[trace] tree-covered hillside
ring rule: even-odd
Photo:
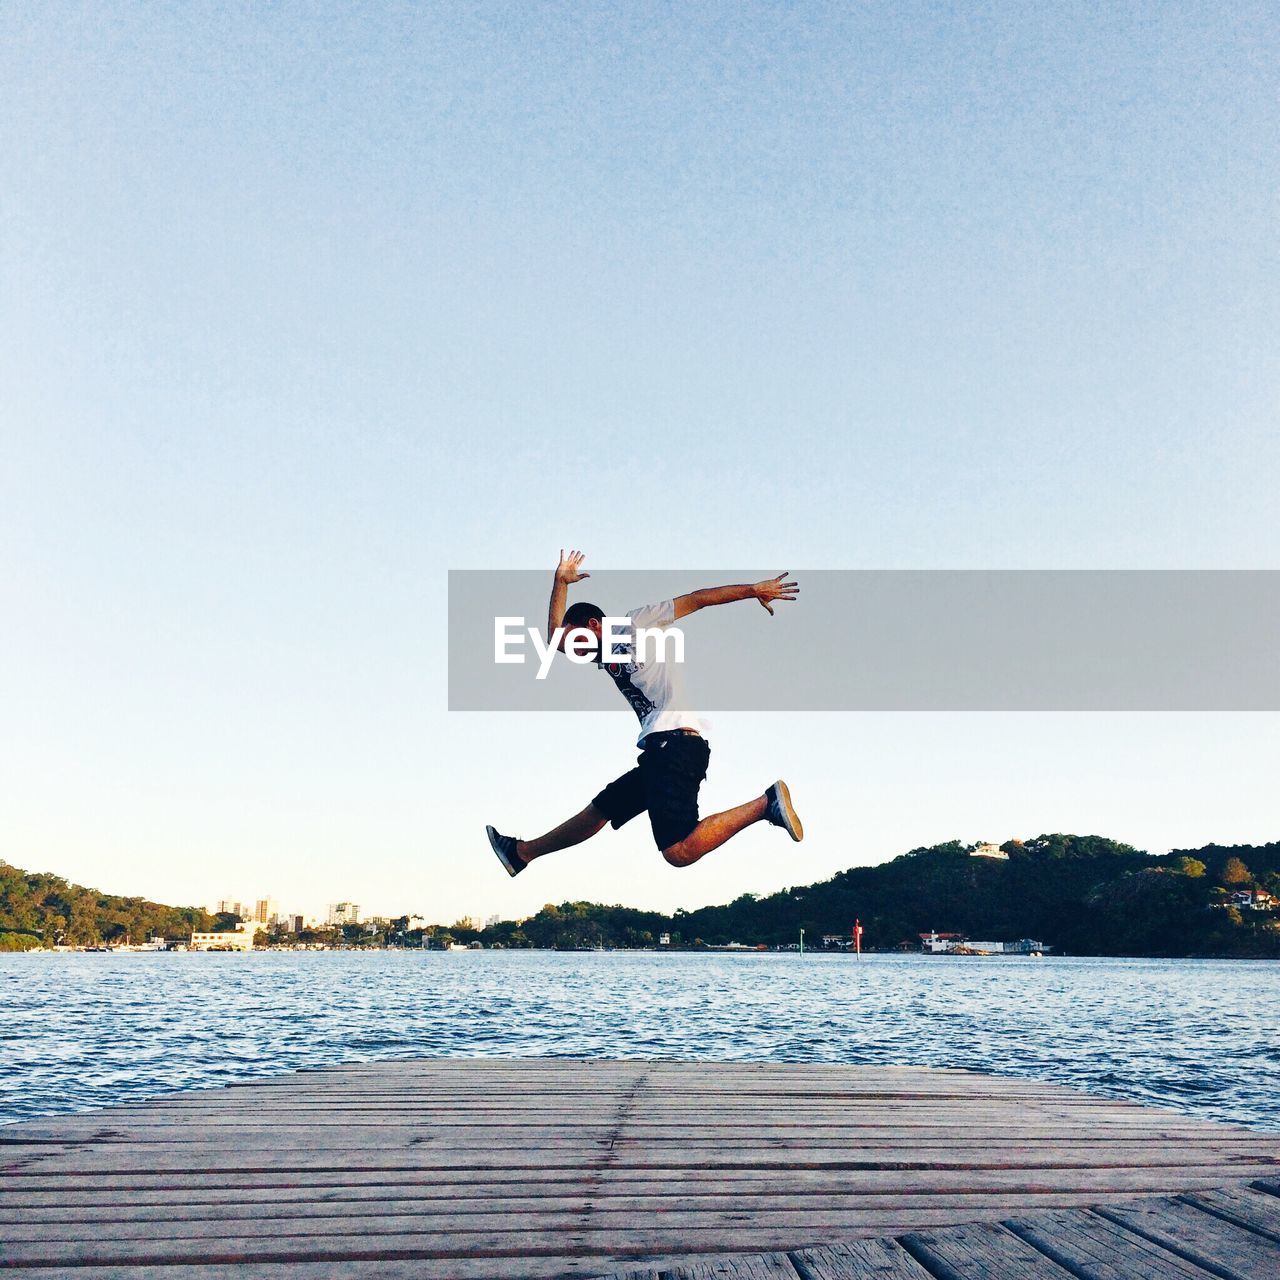
[[[856,917],[864,926],[864,946],[884,950],[919,946],[919,934],[933,929],[989,940],[1037,939],[1070,954],[1280,956],[1280,915],[1231,905],[1229,894],[1256,888],[1280,896],[1280,844],[1179,850],[1157,858],[1104,837],[1055,834],[1002,845],[1008,860],[973,856],[971,848],[956,842],[911,851],[886,863],[843,871],[826,881],[669,916],[622,907],[582,903],[551,904],[529,920],[504,924],[474,936],[483,941],[536,946],[653,945],[662,931],[671,933],[672,945],[793,945],[802,927],[813,946],[826,934],[849,935]]]
[[[656,946],[665,932],[674,946],[794,944],[802,927],[813,946],[826,934],[849,935],[855,917],[862,919],[865,947],[883,950],[918,947],[919,934],[935,930],[995,941],[1033,938],[1067,954],[1280,957],[1280,912],[1265,903],[1268,892],[1280,900],[1280,842],[1257,846],[1214,846],[1153,856],[1103,837],[1056,834],[1001,845],[1008,858],[974,856],[972,847],[955,842],[914,850],[883,864],[850,868],[822,882],[673,915],[581,901],[547,906],[532,917],[480,929],[468,920],[407,934],[407,919],[349,928],[314,940],[366,946],[480,941],[485,945],[555,948]],[[106,896],[47,874],[28,874],[0,861],[0,949],[143,939],[154,931],[176,939],[217,925],[203,909],[166,907],[140,899]],[[271,941],[290,944],[296,938],[277,931]]]
[[[791,942],[802,926],[811,939],[826,933],[849,933],[855,916],[863,922],[865,944],[884,949],[917,942],[917,934],[933,929],[987,939],[1033,938],[1075,954],[1280,954],[1280,936],[1274,915],[1220,905],[1229,891],[1255,884],[1280,896],[1280,843],[1228,849],[1217,846],[1154,857],[1104,837],[1054,834],[1003,844],[1008,860],[977,857],[958,842],[914,850],[882,865],[852,868],[824,882],[688,913],[680,918],[681,933],[713,944],[733,935],[740,941]],[[1232,883],[1227,873],[1232,859],[1248,868],[1245,879]]]
[[[21,950],[43,945],[92,945],[104,942],[123,941],[127,934],[134,942],[142,942],[153,933],[176,938],[187,936],[193,930],[209,930],[211,917],[201,908],[174,908],[131,897],[109,895],[71,883],[53,874],[25,872],[0,860],[0,950]]]

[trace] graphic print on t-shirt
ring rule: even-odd
[[[656,704],[645,695],[633,682],[632,677],[640,667],[640,663],[611,661],[604,664],[604,668],[633,709],[643,726],[646,719],[654,710]]]
[[[617,645],[604,661],[598,661],[635,712],[640,722],[639,745],[651,733],[687,727],[701,732],[701,720],[687,708],[683,689],[681,663],[660,661],[648,662],[637,661],[635,633],[643,628],[667,628],[675,622],[675,605],[672,599],[628,612],[632,628],[631,643]]]

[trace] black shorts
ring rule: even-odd
[[[709,759],[709,746],[702,737],[677,731],[647,735],[636,767],[609,784],[592,801],[593,807],[617,829],[642,812],[648,811],[654,838],[658,848],[664,850],[684,839],[698,824],[698,789],[706,775]]]

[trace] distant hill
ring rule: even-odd
[[[1256,886],[1280,897],[1280,842],[1257,846],[1214,846],[1153,856],[1104,837],[1056,834],[1002,844],[1006,859],[972,856],[973,847],[954,842],[914,850],[880,865],[850,868],[825,881],[672,916],[585,903],[550,906],[517,927],[512,922],[476,936],[488,942],[507,929],[511,942],[543,946],[646,945],[668,931],[673,945],[794,944],[802,927],[811,945],[819,944],[823,934],[849,935],[855,918],[862,919],[865,947],[886,950],[918,946],[918,934],[934,929],[990,940],[1036,939],[1071,954],[1179,956],[1196,955],[1280,957],[1280,915],[1230,906],[1228,894]]]
[[[53,874],[27,872],[0,860],[0,950],[24,950],[36,946],[64,943],[71,945],[87,945],[124,940],[127,934],[134,942],[142,942],[154,932],[175,938],[212,927],[210,914],[197,907],[176,908],[153,903],[141,898],[109,895],[71,883]]]
[[[1003,844],[1007,860],[972,856],[971,849],[956,842],[912,851],[882,865],[849,869],[828,881],[745,902],[690,913],[684,928],[718,935],[726,924],[750,923],[772,941],[791,940],[803,926],[811,939],[826,932],[849,933],[854,916],[862,918],[867,944],[883,948],[917,942],[918,933],[932,929],[994,939],[1035,938],[1072,953],[1169,955],[1222,953],[1280,955],[1280,936],[1270,915],[1209,909],[1230,890],[1223,879],[1231,859],[1247,867],[1247,875],[1230,889],[1261,881],[1273,886],[1280,871],[1280,843],[1227,849],[1216,846],[1155,857],[1104,837],[1055,834]]]
[[[1000,845],[1004,857],[974,856],[974,847],[955,842],[910,851],[884,864],[850,868],[825,881],[672,915],[615,905],[573,902],[547,906],[525,921],[505,921],[481,930],[466,922],[424,931],[436,942],[451,938],[515,947],[653,947],[666,932],[673,946],[791,944],[802,927],[814,947],[828,934],[849,935],[855,917],[862,919],[865,947],[883,950],[918,947],[919,934],[935,929],[990,940],[1037,939],[1060,953],[1114,955],[1280,957],[1280,911],[1233,904],[1232,895],[1280,896],[1280,841],[1258,846],[1209,846],[1154,856],[1104,837],[1055,834]],[[145,938],[153,932],[176,938],[217,924],[200,908],[177,908],[82,888],[54,875],[28,873],[0,861],[0,949]],[[348,931],[366,946],[391,940],[422,941],[423,933],[405,934],[403,920],[372,932]]]

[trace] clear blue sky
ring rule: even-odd
[[[717,716],[707,802],[733,803],[785,771],[812,834],[798,849],[759,829],[687,873],[666,868],[640,823],[507,883],[482,840],[486,819],[526,835],[565,816],[631,760],[630,716],[451,717],[444,711],[444,570],[547,565],[565,544],[610,567],[1280,567],[1276,215],[1276,13],[1264,4],[245,5],[16,3],[0,8],[0,857],[114,890],[185,902],[266,892],[305,909],[351,897],[376,910],[517,913],[571,897],[683,906],[810,879],[936,840],[1095,830],[1148,846],[1278,838],[1273,790],[1280,740],[1276,716]]]

